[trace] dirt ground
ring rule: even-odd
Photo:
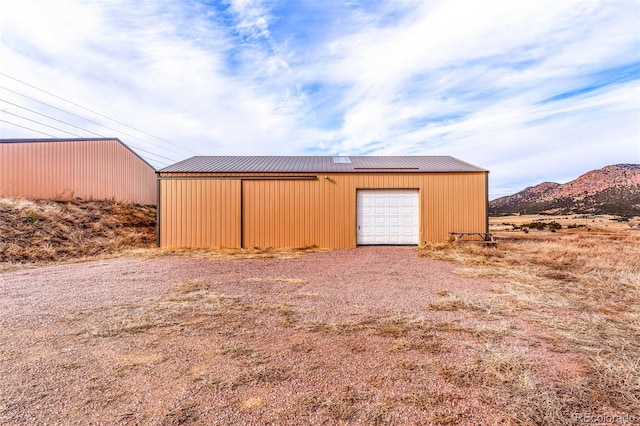
[[[436,309],[433,304],[452,293],[487,294],[498,284],[487,278],[468,278],[455,273],[456,264],[424,258],[412,247],[371,247],[305,254],[296,259],[193,260],[175,255],[155,257],[124,257],[61,265],[45,266],[0,273],[0,424],[191,424],[516,424],[544,418],[545,413],[529,413],[526,399],[511,407],[508,399],[487,398],[486,386],[505,386],[510,379],[526,375],[530,383],[544,383],[550,376],[570,382],[580,369],[571,355],[552,351],[532,326],[515,318],[476,316],[472,312]],[[478,384],[472,376],[479,367],[495,381]],[[484,363],[483,354],[491,354],[491,362]]]

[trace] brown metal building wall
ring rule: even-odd
[[[487,205],[486,172],[471,173],[434,173],[416,174],[368,173],[330,174],[326,180],[322,174],[313,180],[274,179],[256,180],[255,176],[245,180],[238,174],[237,179],[193,178],[161,180],[161,209],[160,222],[161,236],[160,245],[164,247],[175,246],[210,247],[215,246],[238,247],[301,247],[313,245],[332,248],[348,248],[356,246],[356,189],[418,189],[420,200],[420,241],[447,241],[450,232],[487,232]],[[165,212],[179,210],[186,216],[200,201],[206,206],[215,195],[201,196],[203,182],[216,182],[226,189],[217,196],[228,199],[227,191],[236,195],[228,202],[215,201],[215,208],[225,211],[228,217],[237,217],[236,222],[205,218],[191,222],[195,228],[173,213],[169,217]],[[234,240],[217,238],[213,235],[198,241],[198,235],[209,235],[208,229],[217,229],[220,236],[224,227],[233,227]],[[212,188],[215,194],[221,190]]]
[[[203,179],[171,179],[160,181],[159,226],[159,237],[161,247],[241,247],[241,221],[240,198],[241,180]]]
[[[94,140],[64,141],[20,142],[0,143],[0,196],[42,199],[65,199],[77,197],[85,199],[109,199],[146,205],[157,204],[157,187],[155,170],[117,140]]]
[[[318,180],[243,180],[242,185],[243,241],[243,247],[305,247],[315,245],[319,240],[319,226],[318,203],[319,189]]]

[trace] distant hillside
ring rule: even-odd
[[[0,198],[0,262],[21,263],[44,261],[54,261],[113,253],[132,248],[153,246],[155,242],[155,207],[122,204],[110,201],[58,201]]]
[[[591,171],[566,184],[547,182],[528,188],[514,195],[499,198],[490,202],[490,214],[495,215],[518,213],[532,214],[536,213],[559,214],[581,213],[586,214],[612,214],[626,216],[640,216],[640,164],[620,164],[605,167],[601,169]]]

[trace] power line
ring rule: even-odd
[[[106,136],[99,134],[89,130],[87,130],[69,123],[50,116],[36,111],[2,99],[0,101],[33,113],[47,118],[64,124],[92,134],[101,137],[106,138]]]
[[[42,123],[32,119],[7,111],[1,111],[6,114],[7,114],[26,120],[37,124],[43,126],[66,133],[70,135],[78,137],[82,137],[82,135],[81,135],[66,131],[62,129]]]
[[[5,87],[0,87],[2,89],[50,107],[81,119],[97,125],[103,127],[107,128],[114,131],[144,142],[148,142],[137,137],[103,124],[86,118],[39,100],[12,90]],[[146,153],[169,161],[173,164],[174,160],[160,155],[136,146],[129,144],[133,148]],[[75,126],[67,122],[62,121],[62,123],[78,128],[78,126]],[[98,134],[88,130],[81,128],[80,129],[89,133]],[[106,137],[107,136],[98,135],[102,137]],[[41,114],[36,112],[38,114],[43,115],[45,114]],[[73,133],[67,132],[65,132],[71,134]],[[56,121],[61,121],[56,119]],[[80,135],[75,135],[80,137]]]
[[[83,137],[83,136],[52,126],[43,123],[8,111],[1,111],[4,113],[35,123],[39,125],[47,127],[78,137]],[[139,151],[141,151],[153,156],[165,159],[173,163],[173,160],[143,149],[142,148],[134,147]],[[20,126],[14,123],[2,120],[5,122],[37,132],[36,130]],[[167,165],[172,164],[166,162],[155,159],[153,161]],[[60,137],[40,132],[39,133],[54,137],[58,138]],[[63,122],[65,124],[69,124],[64,122]],[[85,129],[79,128],[81,130]]]
[[[80,127],[62,120],[47,115],[25,107],[19,105],[2,99],[0,101],[36,114],[47,118],[75,128],[85,132],[90,133],[99,137],[104,138],[108,138],[108,136],[103,135]],[[23,118],[46,126],[45,124],[32,120],[26,118],[9,112],[5,110],[3,112]],[[159,155],[148,151],[149,154],[172,161],[174,160]],[[148,152],[140,148],[135,148],[141,151]],[[71,133],[69,133],[75,136],[81,136]]]
[[[0,121],[10,125],[28,130],[37,133],[57,139],[61,139],[60,137],[47,133],[28,127],[17,124],[6,120],[0,119]],[[163,161],[154,159],[151,161],[164,165],[169,165],[172,163],[167,163]],[[38,124],[43,125],[47,125],[28,119],[26,120],[33,121]],[[25,118],[15,114],[9,114],[22,118],[27,119]],[[6,113],[8,111],[2,111]],[[50,125],[46,127],[51,127]],[[136,149],[140,150],[139,148]]]
[[[37,130],[30,127],[22,126],[19,124],[14,123],[10,121],[0,119],[1,122],[9,124],[24,129],[57,139],[62,139],[58,136],[54,135]],[[17,114],[12,113],[8,111],[2,111],[2,112],[21,118],[25,120],[31,121],[42,126],[50,127],[51,128],[75,136],[82,137],[81,135],[77,135],[74,133],[68,132],[64,130],[30,119]],[[167,166],[171,164],[160,160],[153,159],[154,162]],[[139,151],[143,151],[149,154],[154,155],[158,155],[139,148],[135,148]],[[164,156],[160,158],[165,158]],[[174,160],[168,159],[170,161]]]
[[[8,111],[1,111],[4,113],[12,115],[18,117],[22,119],[36,123],[36,124],[51,128],[55,130],[61,131],[70,135],[82,138],[83,136],[52,126],[43,123]],[[171,162],[174,160],[154,153],[138,147],[133,147],[140,151],[141,151],[153,156],[165,159]],[[168,163],[162,162],[158,160],[153,160],[165,164],[172,164]],[[69,124],[70,123],[62,122],[65,124]],[[87,130],[80,128],[80,130]],[[73,126],[76,127],[78,126]]]
[[[0,118],[0,122],[2,122],[18,127],[32,131],[37,133],[55,138],[57,138],[59,137],[46,133],[27,127],[11,122],[1,119]]]
[[[178,145],[172,142],[149,133],[108,116],[99,112],[83,106],[60,96],[54,94],[38,87],[2,72],[0,72],[1,75],[25,85],[54,97],[77,107],[112,121],[141,133],[178,148],[185,150],[197,155],[197,153],[187,148]]]
[[[86,121],[105,128],[109,129],[145,143],[149,143],[149,142],[130,134],[106,125],[71,112],[63,109],[56,106],[21,93],[5,87],[1,86],[0,85],[0,89],[2,89],[33,101],[42,104]],[[171,161],[175,160],[164,157],[152,153],[152,154]],[[136,148],[142,151],[149,152],[144,150],[140,148]],[[169,151],[179,154],[178,152],[171,150]]]

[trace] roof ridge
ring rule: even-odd
[[[159,170],[160,173],[333,173],[404,172],[408,173],[445,172],[484,172],[488,170],[450,156],[347,156],[354,161],[348,162],[337,162],[333,160],[336,156],[291,156],[273,155],[267,156],[242,155],[238,156],[224,155],[216,156],[194,156]]]

